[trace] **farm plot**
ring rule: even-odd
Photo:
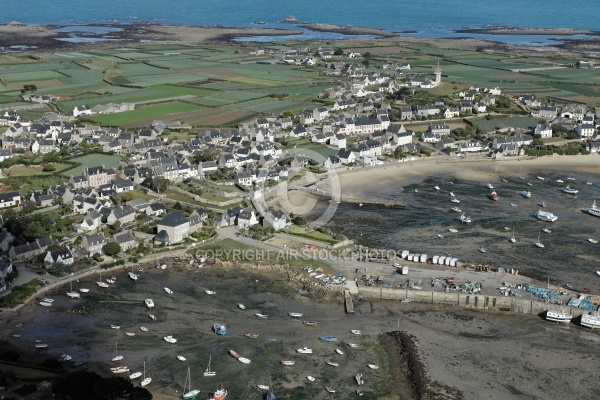
[[[135,110],[120,113],[101,115],[94,115],[89,118],[105,126],[117,126],[121,127],[136,124],[142,121],[150,121],[153,119],[177,119],[177,114],[192,112],[201,110],[202,108],[196,105],[177,102],[167,102],[169,103],[152,104],[143,106]]]
[[[14,72],[6,73],[2,74],[2,79],[6,82],[10,83],[15,82],[32,82],[46,80],[59,79],[65,76],[58,72],[51,70],[37,70],[35,71],[28,71]]]
[[[107,168],[117,168],[121,159],[121,156],[113,155],[108,155],[99,153],[96,153],[70,159],[69,161],[76,162],[80,164],[80,165],[69,170],[63,171],[62,175],[69,176],[75,176],[82,175],[85,168],[99,166],[103,165]]]
[[[245,121],[255,116],[256,113],[240,110],[230,110],[215,108],[210,110],[212,114],[207,114],[197,118],[193,118],[186,120],[190,123],[197,126],[232,126],[237,125],[237,123]]]

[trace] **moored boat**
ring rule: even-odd
[[[41,301],[38,303],[42,306],[47,307],[51,307],[52,305],[52,303],[43,301]]]
[[[307,379],[309,382],[313,382],[317,379],[312,376],[308,375],[307,375]]]
[[[535,213],[534,216],[539,219],[546,222],[554,222],[559,218],[551,212],[547,212],[540,209],[540,210]]]
[[[297,349],[297,352],[303,354],[312,354],[313,352],[313,350],[305,346],[302,348]]]
[[[335,349],[335,352],[340,355],[343,355],[344,354],[342,350],[338,349]]]
[[[239,356],[238,361],[245,364],[248,364],[252,361],[249,359],[244,357],[240,357]]]
[[[281,360],[281,364],[287,366],[292,366],[296,363],[295,362],[294,360],[289,360],[283,359],[285,360]]]
[[[246,332],[244,335],[245,337],[255,339],[259,337],[259,335],[258,333],[250,332]]]
[[[140,372],[136,372],[132,374],[129,377],[129,379],[133,380],[138,378],[142,376],[142,373]]]
[[[214,393],[210,394],[208,400],[222,400],[226,398],[227,394],[227,390],[226,390],[222,388],[217,390]]]
[[[190,367],[188,366],[187,376],[184,385],[183,393],[182,398],[185,399],[193,399],[199,395],[200,391],[196,389],[191,389],[191,382]]]
[[[260,313],[255,313],[255,316],[262,319],[267,319],[268,317],[268,315]]]
[[[319,340],[326,342],[335,342],[337,341],[337,337],[331,336],[323,336],[318,338],[321,339]]]
[[[453,211],[459,213],[460,213],[463,211],[458,207],[455,206],[450,209]]]
[[[126,332],[126,335],[129,336],[135,336],[135,333],[133,332]]]
[[[526,198],[530,198],[531,196],[531,192],[529,191],[523,191],[519,194],[522,194],[520,195]]]
[[[111,368],[111,372],[112,372],[116,374],[124,373],[129,372],[129,368],[126,366],[121,366],[117,367]]]
[[[303,315],[303,313],[293,312],[289,312],[288,315],[294,318],[301,318]]]
[[[326,391],[330,393],[334,393],[337,391],[334,388],[330,387],[325,387]]]
[[[132,272],[128,272],[128,274],[129,278],[135,281],[139,280],[138,279],[138,275]]]
[[[169,343],[176,343],[177,341],[178,340],[171,335],[169,335],[162,338],[164,339],[164,340]]]
[[[262,390],[267,391],[269,390],[269,386],[267,385],[261,384],[257,384],[257,387]]]
[[[327,360],[326,363],[327,364],[331,366],[338,367],[339,365],[340,364],[330,360]]]
[[[562,192],[569,194],[576,194],[578,193],[578,189],[571,188],[570,185],[568,185],[562,189]]]
[[[152,308],[154,307],[154,303],[152,299],[148,298],[149,299],[145,299],[144,302],[147,308]]]
[[[600,315],[595,315],[585,314],[581,316],[580,324],[583,326],[588,327],[592,329],[596,328],[600,328]]]
[[[600,217],[600,207],[597,207],[596,202],[594,199],[592,206],[587,210],[588,214],[595,216]]]
[[[459,218],[459,219],[461,222],[462,223],[470,223],[472,222],[470,217],[469,216],[465,216],[463,212]]]
[[[166,287],[164,287],[164,291],[168,294],[170,295],[174,293],[173,292],[170,288]]]
[[[590,238],[587,240],[591,243],[596,244],[598,243],[598,240],[591,238]]]
[[[115,324],[111,324],[110,327],[112,329],[120,329],[120,326]]]
[[[246,309],[245,305],[241,303],[237,303],[239,304],[237,305],[239,309],[244,310]]]
[[[486,187],[490,189],[494,189],[494,186],[490,183],[488,183]]]
[[[499,197],[496,191],[492,191],[488,196],[491,200],[496,201],[500,198]]]
[[[139,329],[143,332],[148,332],[148,328],[143,326],[142,325]]]
[[[240,357],[238,353],[233,350],[229,350],[228,352],[232,357],[237,359],[238,358]]]
[[[211,290],[207,290],[209,289],[205,290],[205,293],[209,295],[213,295],[217,293],[216,292]]]
[[[367,366],[371,369],[375,370],[379,369],[379,366],[378,366],[374,364],[368,364]]]
[[[362,374],[358,373],[355,375],[355,379],[358,385],[363,385],[364,383],[363,379]]]
[[[547,310],[546,315],[546,320],[556,322],[562,322],[569,323],[573,317],[572,314],[565,312],[561,310]]]
[[[48,347],[48,344],[41,343],[37,343],[36,342],[35,347],[39,349],[44,349]]]
[[[213,326],[213,331],[218,335],[225,335],[227,332],[226,326],[224,324],[216,323]]]
[[[89,289],[85,288],[80,288],[79,291],[83,293],[88,293],[89,291]]]
[[[317,326],[317,322],[315,321],[309,321],[305,320],[304,322],[303,320],[303,324],[310,327],[314,327]]]
[[[353,334],[357,335],[361,335],[362,333],[362,331],[360,330],[351,330],[350,332]]]
[[[180,355],[178,355],[177,358],[179,361],[186,361],[186,358]]]

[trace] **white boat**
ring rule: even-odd
[[[494,186],[490,183],[487,184],[489,185],[485,186],[490,189],[494,189]]]
[[[21,335],[19,334],[13,334],[12,336],[15,338],[20,338]]]
[[[530,198],[531,196],[531,192],[529,191],[523,191],[519,194],[522,194],[520,195],[526,198]]]
[[[502,178],[502,181],[506,183],[509,182],[504,178]]]
[[[508,240],[512,243],[515,243],[516,241],[515,237],[514,236],[514,229],[513,227],[513,232],[512,237]]]
[[[102,273],[101,271],[99,275],[100,277],[99,281],[96,282],[97,285],[102,288],[106,288],[110,286],[102,280]]]
[[[186,361],[187,359],[183,356],[177,355],[177,359],[180,361]]]
[[[537,176],[537,180],[538,179],[542,181],[545,181],[545,178],[540,176]]]
[[[547,228],[543,228],[542,231],[549,234],[549,233],[553,232],[551,230]]]
[[[191,381],[190,368],[188,365],[188,369],[185,383],[184,384],[183,394],[182,398],[185,399],[192,399],[198,396],[200,392],[200,390],[196,390],[196,389],[192,390],[191,387]]]
[[[216,292],[211,290],[207,290],[209,289],[205,290],[205,293],[209,295],[213,295],[217,293]]]
[[[148,314],[148,316],[151,320],[156,321],[156,316],[153,314]]]
[[[297,349],[297,352],[303,354],[312,354],[313,352],[313,350],[305,346],[302,348]]]
[[[244,310],[246,309],[245,305],[241,303],[237,303],[239,304],[237,305],[239,309]]]
[[[314,376],[307,375],[307,380],[310,382],[315,382],[316,378],[312,377]]]
[[[361,335],[362,333],[362,331],[360,330],[351,330],[350,332],[356,335]]]
[[[126,332],[126,335],[129,336],[135,336],[135,333],[133,332]]]
[[[562,189],[563,192],[569,194],[576,194],[578,193],[578,189],[574,189],[569,186],[571,185],[568,185]]]
[[[598,314],[596,315],[585,314],[581,316],[581,320],[580,323],[582,326],[591,328],[591,329],[600,327],[600,317]]]
[[[455,197],[455,194],[453,192],[449,192],[449,194],[451,197]]]
[[[538,241],[536,242],[535,243],[536,246],[540,248],[544,248],[545,246],[541,243],[540,238],[540,231],[538,234]]]
[[[69,280],[70,284],[70,291],[66,293],[68,297],[76,299],[80,298],[80,293],[72,290],[72,273]]]
[[[269,386],[268,385],[258,384],[257,383],[257,387],[262,390],[267,391],[269,390]]]
[[[364,383],[363,379],[362,374],[358,373],[355,375],[355,379],[358,385],[363,385]]]
[[[359,396],[363,396],[364,392],[359,389],[356,389],[356,394]]]
[[[136,372],[132,374],[128,377],[132,380],[136,379],[142,376],[142,372]]]
[[[303,316],[303,313],[291,312],[289,312],[288,315],[295,318],[299,318]]]
[[[129,372],[129,368],[126,366],[120,366],[118,367],[110,368],[111,372],[115,373],[116,374],[125,373]]]
[[[586,181],[586,185],[590,186],[594,185],[593,184],[590,178],[588,176],[588,180]]]
[[[118,329],[116,330],[120,329],[120,325],[115,324],[111,324],[110,327],[112,329]]]
[[[535,213],[534,216],[539,219],[546,222],[555,222],[558,218],[557,216],[550,212],[544,211],[540,209],[540,210]]]
[[[437,184],[435,187],[434,185],[434,188],[436,191],[441,189],[440,188]]]
[[[376,370],[380,369],[378,368],[380,367],[374,364],[369,364],[367,366],[371,369]]]
[[[38,303],[42,306],[47,307],[51,307],[52,305],[52,303],[43,301],[41,301]]]
[[[164,287],[164,290],[167,294],[172,295],[173,293],[173,291],[167,287]]]
[[[543,208],[547,207],[546,206],[545,201],[541,201],[543,202],[538,203],[539,206]]]
[[[139,280],[138,279],[138,275],[133,272],[128,272],[128,274],[129,278],[135,281]]]
[[[106,282],[109,284],[113,284],[117,281],[116,280],[109,278],[105,280],[107,281]]]
[[[451,210],[458,213],[462,213],[462,211],[459,207],[455,206],[451,208]]]
[[[590,238],[587,240],[591,243],[596,244],[598,243],[598,240],[591,238]]]
[[[334,393],[336,392],[334,388],[330,387],[325,387],[326,391],[330,393]]]
[[[41,301],[49,303],[53,303],[54,301],[53,299],[49,298],[43,298]]]
[[[255,313],[255,316],[262,319],[267,319],[268,317],[268,315],[259,313]]]
[[[484,247],[480,247],[479,250],[481,253],[486,253],[487,251]]]
[[[511,203],[510,206],[515,207],[517,207],[517,204],[513,203]]]
[[[556,179],[556,182],[559,183],[563,183],[565,182],[561,179]]]
[[[472,222],[470,217],[469,216],[465,216],[463,212],[459,218],[459,219],[461,222],[462,223],[470,223]]]
[[[440,234],[437,234],[437,237],[440,238],[444,238],[444,235]]]
[[[354,343],[348,343],[348,346],[352,348],[358,348],[358,344]]]
[[[80,288],[79,291],[83,293],[88,293],[89,291],[89,289],[85,288]]]
[[[343,355],[344,354],[342,350],[338,349],[335,349],[335,352],[340,355]]]
[[[327,364],[331,366],[338,367],[339,365],[339,363],[334,362],[330,360],[327,360],[326,363]]]
[[[60,360],[64,361],[68,361],[72,360],[72,357],[70,355],[66,354],[62,354],[60,358]]]
[[[556,322],[564,322],[569,323],[573,317],[572,315],[568,313],[561,310],[548,310],[546,313],[546,320]]]
[[[150,308],[154,308],[154,304],[153,300],[148,298],[149,299],[145,299],[144,302],[147,308],[152,309]]]
[[[146,377],[145,372],[145,360],[144,362],[144,366],[143,379],[140,383],[140,384],[142,387],[147,386],[150,382],[151,384],[152,378],[148,377]]]
[[[280,361],[282,365],[288,366],[292,366],[295,365],[295,361],[293,360],[288,360],[284,359]]]
[[[45,349],[48,347],[48,344],[42,343],[36,343],[35,346],[36,348]]]
[[[148,332],[148,328],[143,326],[142,325],[139,329],[143,332]]]
[[[600,208],[596,206],[596,202],[594,199],[592,206],[587,210],[588,214],[595,216],[600,217]]]
[[[248,364],[252,361],[249,359],[244,357],[241,357],[237,358],[239,362],[246,364]]]
[[[528,185],[526,186],[531,186],[533,185],[529,182],[525,183]]]
[[[460,203],[460,200],[459,200],[455,197],[451,199],[451,202],[454,203]]]
[[[567,180],[576,181],[576,178],[573,178],[572,175],[572,173],[567,179]]]
[[[211,377],[216,375],[216,373],[215,371],[211,371],[210,367],[212,358],[211,354],[209,357],[209,362],[205,371],[204,372],[204,376],[207,377]]]
[[[177,342],[177,338],[176,340],[172,335],[168,335],[168,336],[163,337],[164,340],[169,343],[175,343]]]
[[[115,349],[114,351],[113,358],[110,360],[113,362],[120,362],[124,357],[118,353],[118,344],[116,341],[115,345]]]
[[[449,228],[448,231],[452,233],[457,233],[458,231],[457,229],[453,228]]]

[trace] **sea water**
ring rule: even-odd
[[[557,0],[463,0],[459,1],[445,0],[394,1],[370,0],[325,1],[321,0],[280,0],[276,1],[254,0],[180,0],[173,1],[157,0],[86,0],[56,0],[50,1],[28,0],[4,0],[0,17],[0,24],[15,21],[30,24],[55,24],[60,25],[150,22],[154,23],[180,25],[283,28],[293,29],[294,25],[283,23],[285,16],[292,15],[301,22],[318,23],[377,28],[409,36],[424,37],[462,37],[485,38],[512,43],[549,43],[553,35],[527,36],[466,34],[454,34],[454,30],[465,28],[483,28],[491,26],[501,26],[525,28],[565,28],[591,30],[600,30],[600,21],[593,11],[594,2],[574,0],[568,4]],[[320,33],[303,35],[310,38],[340,38]],[[265,25],[254,25],[261,20]]]

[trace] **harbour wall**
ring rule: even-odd
[[[533,315],[537,316],[544,313],[550,308],[558,308],[564,311],[572,314],[574,318],[587,313],[586,310],[564,306],[549,305],[544,302],[540,301],[522,299],[508,296],[499,296],[476,294],[467,294],[460,292],[439,292],[427,291],[405,288],[380,288],[359,286],[359,295],[368,298],[386,300],[409,301],[423,303],[456,305],[464,308],[501,311]]]

